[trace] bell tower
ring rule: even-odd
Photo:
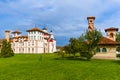
[[[105,29],[105,30],[107,37],[108,38],[114,41],[116,41],[116,34],[118,30],[118,28],[110,27],[112,28],[109,28]]]
[[[5,31],[5,35],[7,42],[9,42],[10,36],[10,32],[11,31],[7,30]]]
[[[87,17],[88,23],[88,31],[93,31],[94,29],[94,23],[95,17],[93,16],[89,16]]]

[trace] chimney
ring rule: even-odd
[[[6,30],[5,33],[6,40],[9,42],[10,36],[10,31],[8,30]]]

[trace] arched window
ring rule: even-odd
[[[113,38],[114,34],[112,33],[110,33],[110,38]]]
[[[96,52],[100,52],[100,48],[98,48],[97,47]]]
[[[102,48],[102,52],[107,52],[106,48]]]

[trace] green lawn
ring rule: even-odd
[[[94,60],[86,61],[78,59],[74,60],[73,60],[70,58],[62,59],[58,56],[54,54],[39,55],[35,54],[25,54],[27,55],[21,54],[22,55],[18,54],[20,55],[15,55],[14,57],[8,58],[0,58],[0,80],[120,80],[120,61],[108,60]]]

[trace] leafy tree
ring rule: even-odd
[[[85,57],[87,60],[91,59],[91,58],[96,52],[97,47],[98,49],[98,44],[101,39],[102,35],[101,32],[97,31],[98,30],[95,30],[91,31],[87,31],[78,38],[70,38],[69,43],[69,44],[65,46],[62,50],[62,54],[64,51],[66,53],[73,54],[75,59],[75,55],[77,53],[81,53],[80,54],[81,57]]]
[[[120,42],[120,33],[119,31],[116,35],[116,41],[119,42]]]
[[[65,52],[65,53],[70,55],[71,53],[71,47],[69,43],[68,45],[64,46],[63,49]]]
[[[6,58],[4,57],[9,57],[14,56],[14,53],[11,47],[11,43],[9,42],[6,41],[8,40],[3,40],[2,45],[0,56]]]
[[[72,38],[70,38],[69,42],[70,42],[69,46],[70,50],[69,48],[70,54],[71,52],[74,56],[75,59],[75,54],[79,52],[79,46],[78,39]]]
[[[99,41],[100,41],[102,36],[101,32],[97,31],[98,30],[95,30],[91,31],[87,31],[83,34],[81,34],[83,35],[78,38],[81,44],[80,49],[79,47],[80,51],[79,49],[81,56],[82,56],[87,58],[88,60],[92,58],[91,57],[96,53],[96,50],[98,46]]]
[[[120,33],[119,31],[116,35],[116,41],[119,42],[120,42]],[[118,45],[117,50],[118,51],[120,51],[120,45]]]
[[[61,48],[59,52],[58,50],[58,55],[61,55],[63,58],[65,56],[65,52],[64,48]]]

